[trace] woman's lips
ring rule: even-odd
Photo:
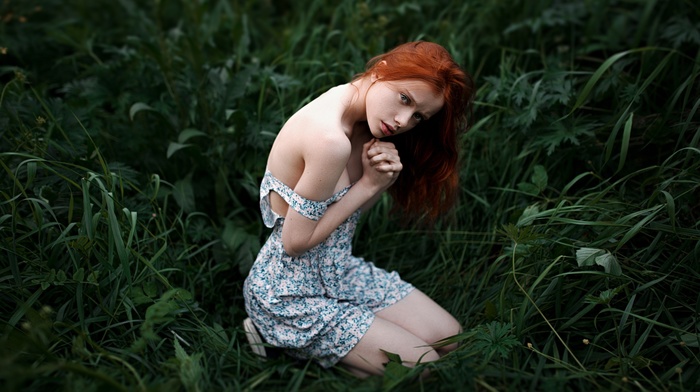
[[[382,121],[381,124],[381,129],[383,133],[387,136],[392,136],[394,132],[394,128],[387,124]]]

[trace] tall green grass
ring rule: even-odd
[[[699,307],[700,236],[699,7],[685,1],[453,2],[281,2],[223,1],[94,2],[7,1],[0,5],[0,316],[0,379],[4,390],[397,390],[696,390],[700,384]],[[258,216],[257,189],[269,147],[284,119],[330,86],[348,81],[370,57],[406,40],[433,40],[446,46],[478,82],[473,128],[463,138],[460,205],[438,230],[400,226],[386,197],[359,223],[355,252],[401,274],[453,313],[463,323],[459,349],[430,366],[433,377],[419,382],[411,371],[393,363],[385,376],[359,380],[340,369],[325,370],[310,362],[280,358],[261,362],[249,350],[240,325],[244,317],[241,284],[266,234]]]

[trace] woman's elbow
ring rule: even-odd
[[[297,227],[284,227],[281,238],[284,250],[289,256],[298,257],[305,253],[311,248],[311,234],[306,235],[307,230],[301,230]]]
[[[292,257],[296,257],[300,256],[304,253],[305,253],[307,249],[301,244],[296,244],[292,241],[284,241],[283,244],[284,250],[286,254]]]

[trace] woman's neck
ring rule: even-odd
[[[351,92],[347,105],[342,117],[343,124],[345,124],[346,133],[351,139],[353,131],[358,129],[357,125],[367,121],[365,100],[368,89],[370,89],[372,82],[366,77],[356,80],[355,80],[348,84],[348,87]],[[359,128],[363,129],[364,127]]]

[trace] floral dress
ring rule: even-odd
[[[282,348],[292,356],[304,359],[312,358],[325,367],[333,366],[353,348],[366,332],[374,319],[374,313],[397,302],[414,289],[412,285],[402,280],[396,272],[388,272],[363,259],[352,256],[352,239],[360,214],[359,210],[354,213],[321,243],[298,257],[292,257],[285,252],[282,241],[282,227],[284,219],[271,209],[269,195],[271,191],[278,193],[293,209],[309,219],[317,220],[322,217],[329,205],[341,199],[348,191],[352,185],[338,192],[326,201],[311,201],[299,195],[267,171],[264,176],[260,189],[260,204],[263,220],[266,226],[272,229],[272,233],[262,248],[244,284],[244,294],[246,311],[267,343]]]

